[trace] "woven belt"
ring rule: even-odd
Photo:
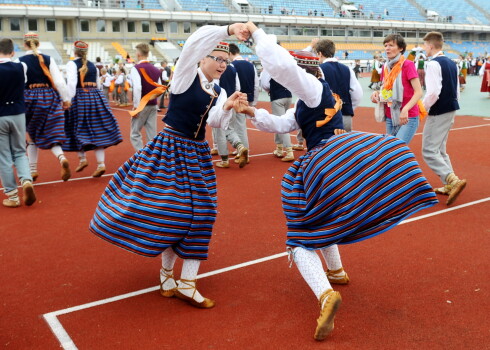
[[[29,84],[28,88],[31,89],[39,88],[43,88],[50,87],[50,85],[45,83],[38,83],[36,84]]]

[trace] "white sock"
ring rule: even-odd
[[[160,282],[162,283],[167,277],[166,275],[173,275],[173,269],[177,256],[171,248],[167,248],[162,254],[162,268],[166,271],[160,270]],[[167,290],[173,289],[177,286],[174,279],[169,279],[163,283],[162,289]]]
[[[325,260],[328,269],[331,270],[337,270],[341,268],[342,268],[342,264],[338,247],[339,246],[335,244],[326,248],[324,248],[320,250]]]
[[[61,161],[61,160],[66,159],[64,155],[63,151],[60,145],[56,145],[51,148],[51,152]]]
[[[296,247],[289,253],[294,255],[293,256],[294,261],[304,279],[314,293],[318,300],[326,290],[332,289],[323,269],[322,263],[318,255],[315,251],[310,251],[300,247]]]
[[[185,259],[183,263],[181,275],[181,279],[190,280],[196,280],[197,275],[200,264],[200,260],[194,259]],[[179,289],[179,292],[189,297],[193,297],[193,299],[199,303],[205,300],[200,293],[195,289]],[[188,282],[184,283],[179,281],[178,285],[182,288],[188,288],[192,286],[196,287],[195,286],[195,282]]]
[[[81,151],[79,152],[77,152],[80,162],[86,161],[86,159],[87,161],[86,156],[85,152]]]
[[[36,172],[37,170],[38,156],[38,149],[36,145],[32,142],[29,142],[27,146],[27,153],[29,161],[30,171],[32,172]]]
[[[18,202],[20,200],[18,195],[18,191],[19,190],[15,189],[9,192],[5,193],[10,200],[13,201]]]
[[[98,166],[98,168],[103,167],[105,167],[104,160],[105,162],[105,152],[104,148],[98,148],[96,149],[95,150],[95,155]]]

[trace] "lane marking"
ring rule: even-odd
[[[96,301],[44,314],[43,316],[51,330],[59,341],[62,347],[67,350],[71,350],[78,349],[58,319],[57,316],[79,311],[98,306],[121,300],[148,293],[159,290],[159,285],[151,287]],[[197,275],[197,278],[203,278],[216,275],[272,260],[287,256],[287,252],[283,252],[265,257],[238,264]],[[399,225],[405,224],[454,211],[460,209],[490,201],[490,196],[476,201],[466,203],[450,208],[404,220]]]

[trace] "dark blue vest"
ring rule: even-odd
[[[275,81],[275,80],[271,78],[270,83],[270,88],[269,93],[271,101],[272,101],[285,98],[291,98],[292,96],[291,92],[286,88],[280,84]]]
[[[20,61],[25,63],[28,67],[27,72],[27,81],[26,86],[29,86],[31,84],[48,84],[50,87],[51,85],[50,81],[44,73],[41,67],[39,62],[39,58],[33,54],[29,54],[23,56],[19,58]],[[45,65],[49,68],[50,64],[50,57],[41,53],[43,57]]]
[[[445,56],[440,56],[433,59],[434,61],[438,62],[441,67],[442,83],[442,88],[437,101],[428,111],[428,115],[438,115],[454,111],[459,109],[459,104],[457,100],[457,89],[458,69],[455,63]]]
[[[7,62],[3,63],[0,63],[0,76],[3,82],[7,84],[0,84],[0,117],[5,116],[10,116],[25,113],[24,94],[25,79],[24,74],[24,66],[20,63]]]
[[[327,82],[322,79],[318,79],[323,85],[323,91],[321,101],[318,107],[314,108],[309,108],[302,100],[298,100],[295,116],[297,122],[302,132],[307,144],[307,148],[310,149],[316,145],[323,139],[327,139],[334,135],[334,129],[343,129],[343,123],[342,114],[340,109],[329,122],[321,127],[316,127],[316,121],[325,120],[325,108],[333,108],[335,105],[335,100],[332,95],[330,87]]]
[[[342,110],[341,110],[343,115],[348,115],[353,116],[354,114],[350,92],[350,79],[351,75],[348,67],[338,62],[325,62],[319,66],[325,75],[325,79],[334,93],[338,94],[343,101]]]
[[[85,75],[84,82],[89,82],[96,83],[97,79],[97,68],[92,62],[88,61],[87,62],[87,67],[88,69]],[[82,88],[81,84],[80,83],[80,73],[79,71],[82,66],[82,61],[81,59],[77,59],[73,61],[76,65],[77,67],[77,80],[78,78],[77,84],[77,88]]]
[[[240,83],[241,89],[240,91],[247,94],[247,100],[250,102],[254,101],[255,77],[255,72],[253,64],[247,61],[243,60],[234,60],[233,64],[237,71]]]
[[[227,96],[231,96],[236,90],[236,76],[237,72],[234,66],[230,64],[231,65],[228,65],[225,71],[221,76],[219,82],[219,86],[225,90],[227,94]]]
[[[198,73],[193,83],[188,90],[180,94],[170,94],[170,98],[168,110],[163,120],[168,125],[190,138],[201,140],[205,139],[205,128],[209,110],[215,105],[221,89],[218,85],[214,85],[215,96],[208,94],[201,86],[199,75]]]

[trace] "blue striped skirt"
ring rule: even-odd
[[[50,87],[43,87],[45,88],[26,89],[24,94],[26,111],[26,130],[31,140],[41,149],[49,149],[58,144],[62,144],[66,141],[65,130],[65,117],[60,97],[57,91]]]
[[[64,151],[86,151],[101,147],[105,148],[116,145],[122,141],[122,137],[119,128],[118,123],[114,116],[102,91],[96,88],[88,88],[84,89],[77,89],[76,94],[72,101],[72,105],[68,113],[66,113],[65,129],[68,140],[62,147]]]
[[[135,253],[154,258],[169,246],[182,258],[206,260],[208,255],[208,249],[217,212],[217,197],[216,178],[207,141],[197,141],[186,138],[182,133],[166,128],[121,166],[107,186],[99,202],[89,229],[98,236],[120,247]]]
[[[283,209],[287,219],[287,245],[303,247],[312,250],[324,248],[333,244],[345,244],[357,242],[377,235],[395,226],[408,216],[422,209],[435,205],[437,201],[435,194],[423,175],[414,156],[404,142],[394,137],[358,132],[352,132],[332,137],[311,150],[299,159],[289,168],[282,181],[282,195]]]

